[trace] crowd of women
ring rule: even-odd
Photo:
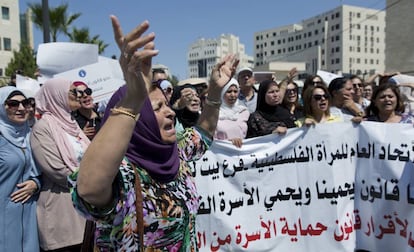
[[[357,76],[337,78],[326,84],[320,76],[309,76],[301,91],[294,81],[295,68],[279,83],[272,79],[262,81],[256,91],[252,69],[238,67],[238,59],[231,55],[224,57],[213,69],[208,83],[192,83],[189,79],[173,88],[167,80],[152,78],[151,60],[159,53],[155,48],[155,33],[146,33],[150,25],[146,20],[128,34],[123,34],[118,19],[111,16],[115,39],[121,52],[120,62],[126,84],[115,92],[108,104],[103,119],[95,109],[90,88],[84,82],[53,79],[46,81],[34,98],[15,87],[0,87],[0,169],[1,225],[0,247],[1,251],[108,251],[196,251],[195,219],[198,207],[198,196],[188,163],[201,158],[214,139],[229,141],[238,148],[242,147],[243,139],[271,134],[285,134],[290,127],[311,127],[319,123],[349,122],[360,123],[371,121],[390,123],[413,123],[412,116],[404,113],[404,103],[398,85],[385,81],[379,85],[364,82]],[[42,117],[33,124],[35,110]]]

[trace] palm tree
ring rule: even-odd
[[[90,38],[89,32],[89,28],[80,28],[82,29],[73,28],[71,33],[68,34],[69,37],[71,42],[86,43],[94,44],[98,45],[98,50],[99,54],[102,54],[108,45],[103,42],[103,41],[99,39],[99,35],[95,35],[94,37]]]
[[[68,35],[68,31],[70,26],[77,18],[81,16],[81,13],[77,13],[70,15],[67,14],[68,4],[64,4],[53,8],[49,8],[50,26],[50,32],[52,37],[52,41],[55,42],[57,41],[57,37],[59,33],[64,33],[62,34]],[[28,5],[31,10],[33,14],[32,20],[36,27],[43,31],[43,26],[42,5],[39,3],[29,3]]]

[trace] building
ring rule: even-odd
[[[204,78],[209,76],[214,65],[218,63],[225,55],[230,54],[237,54],[240,60],[239,66],[248,67],[253,67],[253,57],[246,55],[245,50],[245,46],[239,42],[239,38],[233,35],[229,34],[223,34],[216,39],[206,39],[202,38],[190,45],[189,50],[187,54],[187,58],[188,66],[187,74],[189,78]]]
[[[305,62],[306,73],[315,74],[318,69],[334,73],[343,73],[356,74],[362,77],[375,73],[376,71],[383,72],[385,68],[385,12],[379,10],[343,5],[334,9],[302,21],[298,24],[293,24],[254,33],[254,56],[255,68],[275,61],[296,62]]]
[[[414,23],[414,1],[410,0],[387,0],[386,30],[386,72],[393,72],[398,71],[405,74],[414,75],[414,33],[411,31]]]
[[[0,24],[0,79],[4,79],[2,80],[7,82],[10,76],[5,76],[5,70],[10,61],[13,57],[13,52],[14,50],[18,51],[20,47],[20,43],[23,42],[28,43],[33,49],[33,36],[32,23],[30,19],[31,14],[29,9],[27,13],[20,15],[19,1],[13,0],[0,0],[1,13]]]

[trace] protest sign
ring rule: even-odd
[[[189,163],[193,169],[197,187],[201,197],[197,225],[198,248],[202,251],[352,251],[357,248],[372,251],[414,251],[414,245],[414,184],[413,180],[414,144],[413,140],[414,130],[412,124],[393,124],[370,122],[363,122],[358,126],[348,123],[319,124],[315,127],[290,129],[285,136],[270,135],[246,140],[240,150],[227,141],[214,141],[213,146],[199,161]]]

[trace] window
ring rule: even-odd
[[[11,39],[9,38],[3,38],[4,50],[7,51],[11,51]]]
[[[3,70],[4,69],[0,68],[0,76],[3,76]]]
[[[336,58],[335,63],[338,64],[340,63],[340,59],[338,58]]]
[[[9,9],[8,7],[3,7],[2,5],[2,19],[5,20],[10,20],[10,16]]]

